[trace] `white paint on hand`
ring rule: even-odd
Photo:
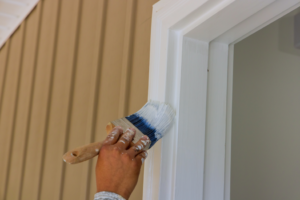
[[[99,150],[99,149],[95,149],[95,150],[98,154]]]
[[[114,136],[118,134],[118,130],[115,130],[111,132],[112,133],[110,134]]]
[[[121,142],[125,144],[125,141],[121,140],[118,141]]]
[[[130,138],[132,135],[130,132],[126,132],[123,137],[126,141],[131,141]]]
[[[141,159],[142,163],[144,162],[144,158]]]
[[[128,128],[126,131],[127,133],[128,131],[130,135],[133,135],[134,133],[134,131]]]

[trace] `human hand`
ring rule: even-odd
[[[147,156],[147,152],[143,150],[146,145],[150,142],[149,138],[145,134],[135,145],[130,147],[130,143],[133,139],[135,135],[135,129],[131,128],[126,130],[124,134],[121,127],[115,127],[107,137],[99,153],[96,168],[96,174],[97,192],[106,191],[113,192],[122,196],[123,198],[128,199],[130,196],[137,183],[140,172],[141,167],[144,160]]]

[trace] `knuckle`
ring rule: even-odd
[[[115,136],[119,135],[120,131],[119,129],[113,129],[108,135],[107,137],[110,138],[108,137],[112,138],[117,137]]]
[[[131,158],[129,154],[127,153],[123,153],[122,155],[125,160],[130,160]]]
[[[120,142],[124,144],[127,142],[122,139],[121,139],[117,142]]]
[[[100,151],[98,155],[100,157],[106,157],[109,153],[108,147],[107,146],[103,146]]]
[[[125,137],[122,137],[122,140],[126,142],[129,142],[129,138]]]
[[[135,146],[135,151],[138,152],[142,151],[144,147],[142,143],[137,143]]]
[[[120,132],[123,132],[123,128],[121,126],[117,126],[112,129],[115,130],[116,130]]]
[[[134,147],[134,151],[137,153],[141,152],[139,151],[141,150],[137,147]]]
[[[112,152],[116,154],[120,154],[121,152],[120,148],[116,146],[114,146],[112,150]]]
[[[134,135],[136,131],[134,131],[136,130],[132,128],[128,128],[126,131],[126,133],[131,134],[129,135]]]
[[[100,154],[102,152],[107,152],[109,148],[109,146],[107,145],[103,145],[101,148]]]

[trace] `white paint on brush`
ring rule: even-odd
[[[156,129],[155,136],[158,139],[162,138],[167,131],[171,124],[174,119],[176,113],[174,109],[169,105],[165,103],[150,100],[149,102],[148,102],[136,113],[135,114],[144,119],[151,126]]]

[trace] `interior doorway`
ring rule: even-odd
[[[299,8],[290,13],[243,40],[235,45],[234,50],[233,88],[232,119],[231,174],[231,200],[296,200],[300,199],[300,50],[294,47],[294,16],[300,12]]]

